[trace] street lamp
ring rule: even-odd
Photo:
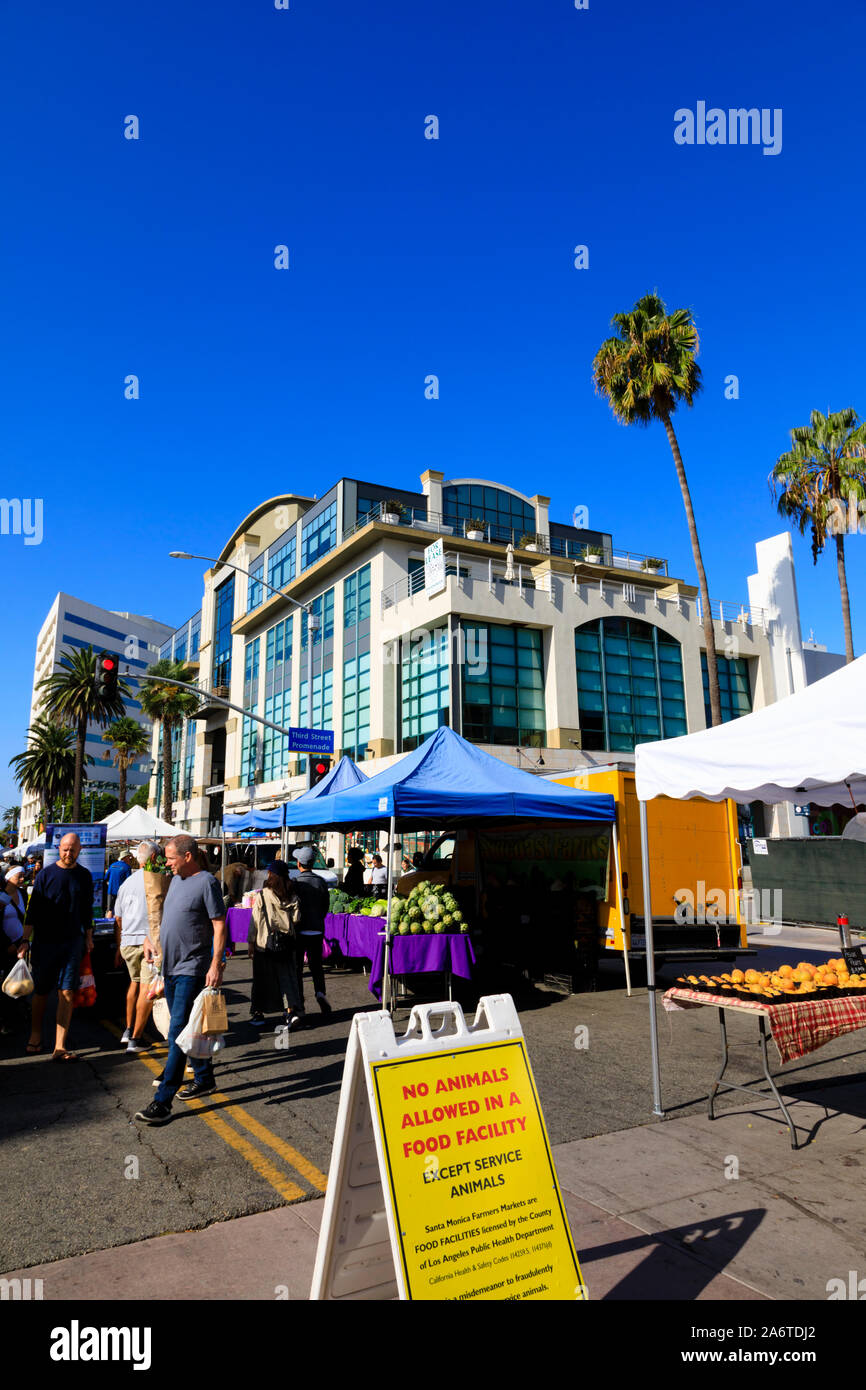
[[[313,717],[313,656],[314,634],[320,629],[320,616],[313,611],[311,603],[303,603],[296,600],[283,591],[272,586],[261,577],[256,581],[270,592],[288,601],[307,615],[307,666],[308,710],[311,728]],[[168,553],[170,558],[201,560],[213,565],[223,565],[245,575],[249,579],[249,571],[230,562],[210,557],[178,551]],[[307,772],[307,781],[311,786],[311,763],[308,757]],[[324,678],[322,696],[324,701]]]

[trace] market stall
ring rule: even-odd
[[[440,827],[510,826],[539,819],[569,823],[590,822],[613,829],[615,814],[612,796],[577,791],[540,780],[489,755],[444,726],[418,747],[385,771],[355,787],[311,799],[303,798],[285,806],[286,827],[388,830],[391,845],[399,832]],[[396,936],[390,931],[383,937],[382,965],[383,1003],[387,1004],[390,976],[397,972],[403,941],[418,941],[419,936]],[[388,916],[393,918],[393,857],[388,855]],[[434,934],[440,941],[467,933],[439,931]]]
[[[662,1116],[652,911],[649,884],[650,847],[647,830],[647,801],[659,796],[681,799],[699,797],[713,801],[808,802],[825,806],[843,802],[866,804],[866,656],[780,701],[728,723],[690,735],[636,746],[635,783],[641,817],[641,851],[644,894],[654,1113]],[[801,1008],[812,1000],[780,1003],[760,1001],[764,1013],[780,1008]]]

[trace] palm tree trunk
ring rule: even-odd
[[[72,820],[74,824],[80,824],[82,819],[81,806],[83,773],[87,724],[86,718],[78,720],[77,730],[73,798],[73,811]]]
[[[119,784],[118,807],[120,811],[126,811],[127,777],[127,771],[128,761],[125,755],[121,753],[118,760],[119,780]]]
[[[676,435],[669,417],[664,417],[664,425],[672,452],[685,508],[701,600],[705,642],[712,727],[722,723],[717,657],[716,653],[714,627],[707,583],[689,488]]]
[[[846,655],[846,663],[852,663],[855,658],[850,607],[844,551],[844,535],[840,533],[835,536],[837,560],[837,571],[841,597]]]
[[[170,721],[163,720],[163,805],[162,818],[169,823],[173,823],[172,814],[172,753],[171,740],[172,726]]]

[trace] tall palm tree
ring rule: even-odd
[[[695,360],[698,349],[698,335],[690,310],[678,309],[668,315],[665,304],[655,293],[641,298],[629,312],[615,314],[611,322],[619,336],[607,339],[596,353],[593,369],[596,391],[607,398],[616,418],[625,424],[647,426],[657,419],[663,424],[670,445],[685,508],[702,607],[712,725],[721,724],[721,708],[714,628],[703,561],[687,478],[671,418],[682,401],[690,408],[701,387],[701,374]]]
[[[172,823],[172,729],[178,727],[197,710],[200,701],[196,695],[172,685],[160,684],[158,680],[142,681],[139,698],[142,708],[155,723],[160,721],[162,728],[162,753],[163,763],[162,782],[163,798],[162,817],[166,822]],[[195,670],[182,663],[176,663],[168,659],[163,659],[147,669],[148,676],[161,677],[190,684],[194,683]]]
[[[75,763],[75,778],[73,790],[73,822],[81,822],[81,793],[85,760],[85,744],[88,723],[93,722],[103,726],[125,714],[124,698],[129,698],[132,693],[126,682],[118,681],[116,696],[106,697],[99,694],[96,687],[98,658],[92,646],[64,653],[59,664],[61,668],[39,682],[38,689],[44,691],[43,705],[47,713],[73,728],[76,734]]]
[[[16,782],[25,792],[38,798],[40,807],[40,820],[50,819],[52,806],[60,799],[67,797],[74,788],[77,762],[76,752],[73,746],[75,737],[74,730],[44,718],[35,720],[28,730],[28,746],[26,750],[10,759],[10,766],[14,768]]]
[[[779,514],[794,521],[802,534],[811,529],[813,563],[817,564],[829,534],[835,538],[838,583],[840,590],[847,662],[855,660],[844,547],[845,531],[858,529],[859,505],[866,497],[866,430],[852,407],[825,416],[818,411],[811,411],[809,426],[797,427],[790,431],[793,447],[777,460],[769,479]]]
[[[127,774],[131,762],[149,749],[151,740],[146,730],[135,719],[125,716],[109,725],[102,735],[102,741],[110,745],[114,762],[119,771],[118,806],[119,811],[126,811]]]

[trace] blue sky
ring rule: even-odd
[[[283,491],[322,493],[341,474],[413,487],[427,466],[550,493],[552,518],[567,521],[578,503],[622,546],[668,557],[672,573],[694,577],[680,496],[664,431],[621,428],[592,389],[591,362],[613,315],[650,290],[696,314],[705,391],[677,423],[714,598],[745,600],[756,540],[780,531],[765,477],[811,409],[866,408],[856,304],[863,301],[862,82],[866,13],[861,3],[664,4],[595,0],[581,12],[570,1],[442,0],[435,6],[295,0],[282,12],[269,0],[132,6],[9,2],[2,16],[5,217],[0,238],[8,326],[3,381],[3,495],[44,498],[44,542],[0,535],[8,615],[0,753],[0,805],[19,800],[6,762],[24,746],[36,633],[57,591],[178,624],[200,605],[200,567],[167,560],[170,548],[214,553],[257,501]],[[774,157],[753,146],[677,146],[673,112],[703,100],[708,106],[783,109],[783,147]],[[843,632],[832,553],[812,567],[807,541],[795,541],[803,631],[839,651]],[[847,543],[857,652],[866,648],[866,536]],[[291,270],[274,270],[273,247],[290,246]],[[140,377],[140,400],[123,399],[126,374]],[[140,139],[123,139],[124,116],[139,116]],[[589,246],[589,269],[573,269],[574,245]],[[439,375],[440,400],[424,400],[427,374]],[[439,116],[439,141],[423,138],[426,115]],[[726,375],[739,376],[739,400],[724,399]]]

